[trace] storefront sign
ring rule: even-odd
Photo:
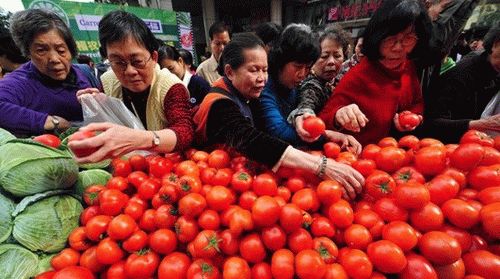
[[[370,17],[373,13],[375,11],[378,9],[382,2],[382,0],[371,0],[366,3],[356,3],[342,6],[332,7],[328,9],[328,13],[327,20],[330,21],[342,21],[366,18]]]

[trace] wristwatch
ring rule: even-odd
[[[51,120],[54,126],[53,131],[57,131],[58,129],[58,125],[59,127],[60,122],[59,118],[56,116],[51,116]]]
[[[152,148],[154,148],[160,145],[160,138],[156,132],[155,131],[151,131],[153,135],[152,144]]]

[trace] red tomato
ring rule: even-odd
[[[346,228],[350,226],[352,224],[354,217],[353,211],[350,205],[347,201],[343,200],[339,200],[338,202],[334,203],[329,207],[328,212],[329,219],[330,219],[335,227],[342,228]]]
[[[97,215],[88,221],[85,227],[85,231],[88,238],[89,239],[95,241],[100,241],[102,236],[106,232],[108,225],[111,221],[112,217],[105,215]]]
[[[316,193],[313,189],[309,188],[305,188],[300,190],[293,194],[292,199],[292,203],[296,204],[298,207],[305,211],[311,212],[315,212],[319,209],[320,205],[320,202]]]
[[[226,279],[250,279],[251,277],[251,270],[247,262],[243,259],[239,257],[231,257],[227,259],[226,258],[223,268],[223,278]]]
[[[233,194],[229,189],[224,186],[213,186],[208,193],[207,193],[205,198],[209,208],[218,211],[222,211],[226,209],[233,203],[235,199]]]
[[[151,232],[155,230],[156,228],[154,220],[155,218],[155,214],[156,210],[152,209],[147,209],[141,217],[139,223],[139,228],[147,232]]]
[[[418,150],[419,146],[419,140],[416,136],[412,135],[406,135],[399,139],[398,144],[399,147],[402,148],[417,150]]]
[[[378,146],[382,148],[391,146],[396,147],[397,147],[398,143],[396,139],[392,137],[384,137],[386,138],[382,138],[378,143]]]
[[[348,247],[363,250],[365,250],[368,245],[372,242],[372,236],[367,228],[361,225],[357,224],[353,224],[346,229],[343,234],[344,240]]]
[[[500,202],[496,202],[484,206],[480,212],[480,216],[483,228],[485,232],[496,239],[500,239]]]
[[[219,215],[216,211],[212,210],[205,210],[200,215],[197,220],[198,224],[202,229],[213,230],[218,230],[220,226],[220,219]]]
[[[390,197],[393,193],[394,189],[396,188],[396,184],[393,178],[387,173],[383,171],[376,171],[366,178],[365,183],[365,193],[376,200],[377,200],[383,197]]]
[[[421,209],[412,211],[410,214],[411,225],[416,229],[422,232],[426,232],[434,230],[439,230],[442,226],[444,222],[444,216],[439,206],[435,205],[434,203],[430,202]]]
[[[451,177],[446,175],[438,175],[426,184],[430,194],[430,198],[431,202],[436,203],[434,204],[440,205],[446,201],[455,197],[458,193],[460,189],[460,185]]]
[[[335,234],[335,228],[333,224],[328,218],[322,216],[318,216],[314,218],[313,219],[310,228],[311,233],[316,237],[324,236],[332,238]]]
[[[485,205],[496,202],[500,202],[500,186],[496,186],[498,187],[489,187],[484,189],[477,194],[477,197],[481,203]]]
[[[297,230],[296,230],[290,234],[289,233],[287,241],[289,249],[296,254],[297,253],[303,250],[308,249],[313,249],[313,240],[310,234],[307,230],[301,228]]]
[[[243,171],[237,171],[239,172],[235,172],[232,176],[231,182],[231,186],[233,190],[239,193],[242,193],[248,190],[249,190],[252,185],[253,179],[247,172]]]
[[[115,189],[105,189],[98,193],[99,205],[101,214],[112,216],[115,216],[121,213],[123,209],[126,205],[128,201],[128,196],[120,191]]]
[[[337,144],[333,142],[328,142],[323,145],[323,152],[326,157],[334,159],[338,156],[341,150],[341,147]]]
[[[102,264],[109,265],[119,262],[123,258],[125,254],[118,244],[118,243],[108,237],[100,241],[96,249],[96,257],[98,261]]]
[[[255,233],[253,233],[244,237],[240,242],[239,251],[242,258],[249,262],[254,263],[258,263],[263,261],[266,256],[266,251],[263,243],[259,235]]]
[[[57,148],[60,146],[61,142],[61,140],[57,136],[50,134],[42,134],[44,135],[37,136],[33,138],[33,140],[40,143],[53,148]]]
[[[476,168],[469,172],[467,176],[469,184],[475,189],[479,191],[489,187],[500,186],[500,164],[495,165],[487,166],[480,166]]]
[[[468,251],[472,245],[472,238],[470,234],[465,230],[449,225],[445,225],[439,230],[451,236],[456,239],[459,243],[461,247],[462,253],[464,253]]]
[[[219,169],[224,168],[228,166],[230,161],[230,157],[228,153],[226,151],[217,149],[217,150],[212,151],[209,155],[208,160],[209,167],[211,167]]]
[[[408,252],[416,246],[418,242],[417,234],[415,230],[408,223],[400,221],[394,221],[386,225],[385,225],[382,231],[382,237],[384,240],[388,240],[392,242],[402,249],[403,252]]]
[[[340,200],[342,195],[342,191],[343,187],[336,181],[332,180],[325,180],[321,182],[317,186],[316,190],[316,194],[319,200],[322,204],[327,206]]]
[[[418,114],[416,114],[410,111],[404,111],[400,112],[398,117],[399,125],[402,127],[409,129],[409,128],[413,128],[419,125],[421,121],[421,120]]]
[[[52,279],[56,273],[56,271],[50,270],[52,271],[47,271],[39,274],[35,277],[33,278],[38,279]],[[76,278],[78,279],[77,276]]]
[[[235,255],[238,253],[239,249],[239,241],[238,236],[234,234],[229,230],[223,230],[219,235],[220,240],[219,245],[221,252],[225,254],[230,256]]]
[[[272,279],[272,273],[270,264],[269,264],[265,262],[261,262],[263,263],[258,263],[253,266],[251,270],[251,278],[268,279]]]
[[[398,185],[403,183],[412,182],[417,182],[422,184],[425,183],[425,179],[422,174],[419,173],[415,168],[407,166],[408,167],[403,167],[395,172],[392,176]]]
[[[377,145],[373,144],[369,144],[364,147],[362,152],[361,154],[361,158],[375,160],[376,157],[378,153],[381,149],[381,147]]]
[[[264,173],[259,175],[253,180],[252,184],[252,188],[253,192],[259,196],[267,195],[270,196],[275,196],[277,193],[277,184],[275,178],[269,174]]]
[[[154,275],[160,262],[160,257],[154,252],[150,250],[145,251],[147,252],[136,253],[130,254],[127,259],[125,263],[125,272],[128,278],[149,278]]]
[[[95,132],[93,131],[78,131],[74,133],[68,138],[68,142],[83,140],[89,138],[96,136]],[[69,149],[78,157],[84,157],[88,156],[98,150],[96,149],[98,148],[84,148],[74,149],[74,147]]]
[[[163,255],[167,255],[175,250],[177,246],[177,241],[176,234],[172,231],[168,229],[159,229],[149,235],[149,247],[154,251],[158,253]]]
[[[80,259],[79,265],[90,270],[93,273],[98,273],[104,270],[105,266],[97,260],[97,256],[96,252],[97,248],[98,247],[94,246],[86,250],[81,254]],[[69,268],[71,267],[66,267]]]
[[[362,174],[365,177],[369,176],[371,174],[375,171],[376,167],[376,162],[370,159],[361,159],[356,161],[352,164],[352,167]]]
[[[454,238],[443,232],[439,231],[432,231],[424,234],[420,239],[418,244],[421,254],[432,262],[439,265],[443,265],[452,264],[460,258],[461,254],[461,247],[458,241]]]
[[[159,158],[149,163],[149,174],[153,177],[161,179],[162,178],[166,175],[170,173],[173,167],[173,163],[168,159],[159,157],[161,158]]]
[[[85,226],[88,221],[89,220],[95,216],[100,215],[99,206],[95,205],[92,206],[90,206],[84,209],[80,216],[80,222],[82,226]]]
[[[206,259],[198,259],[194,261],[193,261],[189,267],[187,271],[187,278],[190,279],[220,279],[220,273],[217,267],[210,260]]]
[[[409,183],[400,184],[396,189],[393,196],[397,204],[402,207],[406,209],[419,209],[426,205],[430,200],[430,193],[428,189],[423,185],[417,182],[407,182]]]
[[[148,167],[148,164],[145,157],[141,155],[135,154],[137,155],[133,155],[128,159],[133,171],[147,171]]]
[[[93,279],[97,278],[93,275],[92,271],[87,268],[80,266],[69,266],[55,273],[52,279],[66,279],[70,278],[75,279]]]
[[[325,132],[325,127],[326,129],[325,123],[319,118],[314,116],[310,116],[303,121],[303,129],[307,131],[311,137],[311,138],[315,138],[321,135]]]
[[[429,261],[425,258],[420,255],[414,253],[410,253],[406,255],[407,263],[406,267],[404,269],[400,274],[400,279],[438,279],[437,273]]]
[[[275,199],[269,196],[262,196],[257,199],[252,207],[252,216],[253,220],[256,225],[264,227],[266,226],[270,226],[274,224],[279,220],[280,216],[280,208],[278,204]]]
[[[95,184],[97,185],[92,185],[88,187],[84,190],[83,197],[85,204],[90,206],[95,205],[99,205],[99,203],[98,194],[103,190],[107,188],[102,185]]]
[[[469,171],[476,167],[483,159],[485,152],[484,148],[480,144],[474,143],[463,143],[465,144],[460,144],[450,156],[450,165],[458,169],[465,171]]]
[[[52,258],[50,262],[52,267],[56,270],[60,270],[66,267],[70,266],[74,266],[78,265],[80,257],[80,253],[77,251],[71,248],[66,248],[61,251],[55,256]]]
[[[183,215],[190,217],[196,217],[200,215],[205,209],[207,205],[206,199],[201,195],[197,193],[190,193],[180,199],[178,205],[178,209],[180,214]]]
[[[326,271],[324,276],[323,279],[348,279],[348,276],[342,265],[341,265],[337,263],[332,263],[334,264],[327,264],[326,267]]]
[[[464,263],[467,274],[472,274],[482,276],[487,279],[491,279],[500,278],[500,268],[498,268],[500,265],[500,256],[496,255],[484,250],[479,250],[464,255],[463,258]]]
[[[388,198],[380,198],[374,205],[374,210],[383,220],[387,222],[396,221],[406,221],[408,218],[408,211],[402,207],[398,205],[394,199]]]
[[[120,214],[112,219],[109,224],[107,230],[108,235],[111,239],[116,240],[122,240],[126,239],[137,229],[137,225],[134,219],[128,215],[124,214]]]
[[[279,226],[278,225],[274,225],[270,227],[263,228],[262,231],[261,235],[262,241],[267,249],[274,251],[278,250],[282,248],[286,245],[286,234],[284,230]]]
[[[315,278],[322,278],[326,271],[326,267],[324,262],[320,255],[316,250],[307,249],[299,252],[295,257],[295,270],[298,277],[302,279]]]
[[[436,272],[437,273],[439,278],[446,279],[463,279],[465,275],[465,268],[464,263],[462,259],[460,259],[455,262],[451,264],[442,266],[436,266],[434,267]]]
[[[196,220],[183,216],[182,216],[176,221],[175,225],[175,229],[177,236],[179,242],[183,243],[187,243],[191,241],[196,237],[199,232],[198,226]]]
[[[194,250],[197,257],[204,258],[208,259],[214,257],[220,251],[219,247],[220,239],[217,235],[215,231],[209,230],[202,230],[196,237],[193,241]]]
[[[375,159],[376,164],[378,169],[391,173],[399,169],[404,166],[407,162],[406,156],[406,152],[402,149],[392,146],[383,147],[378,153]]]
[[[106,188],[109,189],[115,189],[121,191],[126,191],[129,185],[128,186],[128,182],[127,178],[120,176],[113,176],[106,184]]]
[[[462,172],[453,168],[448,168],[440,174],[445,175],[452,177],[459,185],[461,190],[462,189],[466,186],[467,181],[465,174]]]
[[[158,268],[158,279],[182,279],[186,278],[188,269],[191,264],[191,259],[185,254],[178,252],[173,252],[163,258]]]
[[[274,279],[290,279],[294,278],[295,271],[294,266],[294,254],[289,250],[285,249],[281,249],[274,252],[272,256],[271,263],[271,271]]]
[[[344,267],[345,271],[350,278],[369,278],[373,271],[373,266],[368,257],[364,252],[358,249],[347,249],[340,257],[339,263]]]
[[[137,189],[145,180],[149,178],[149,177],[145,172],[141,171],[132,171],[127,177],[128,182]]]
[[[127,276],[125,270],[125,261],[122,260],[110,266],[106,271],[107,272],[103,272],[101,276],[107,278],[126,279],[127,279]]]
[[[485,146],[493,147],[494,145],[494,140],[485,133],[484,132],[480,132],[476,130],[469,130],[464,134],[460,140],[460,144],[469,143],[477,143],[482,145]]]
[[[148,243],[148,236],[145,232],[141,230],[136,230],[129,238],[122,242],[122,248],[128,252],[131,253],[138,251],[144,248]]]
[[[419,149],[415,155],[415,166],[418,171],[424,175],[436,175],[443,171],[446,167],[446,153],[444,148],[435,146],[424,147]]]
[[[83,251],[89,249],[91,246],[91,242],[87,237],[86,232],[86,228],[84,227],[76,227],[70,234],[68,238],[68,242],[70,247],[78,251]]]
[[[327,264],[336,262],[338,255],[338,249],[336,244],[330,238],[324,237],[317,237],[313,239],[313,249],[317,251],[320,255],[325,263],[327,263]]]
[[[128,160],[124,160],[120,158],[116,158],[112,160],[111,164],[113,171],[113,176],[118,177],[127,177],[132,171],[132,167],[129,161]]]
[[[302,227],[303,221],[303,217],[301,209],[296,205],[294,204],[289,203],[281,207],[279,220],[281,226],[285,231],[289,233],[299,229]]]
[[[254,228],[254,224],[252,216],[252,214],[249,210],[238,208],[234,210],[234,211],[229,217],[229,230],[236,235],[240,235],[243,231],[249,231],[253,229]]]
[[[379,240],[368,245],[367,250],[367,254],[374,267],[380,271],[384,273],[398,273],[402,271],[407,266],[407,261],[403,251],[402,252],[401,248],[392,242],[387,240]]]
[[[449,222],[458,227],[464,229],[469,229],[476,225],[480,221],[479,210],[470,205],[466,202],[462,200],[458,199],[450,199],[442,204],[441,208],[444,215],[448,220]]]

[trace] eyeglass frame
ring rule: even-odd
[[[418,40],[418,36],[416,34],[412,33],[411,33],[404,36],[400,39],[395,38],[393,43],[390,40],[387,40],[394,36],[390,36],[386,38],[381,41],[381,46],[385,48],[393,48],[398,42],[401,43],[401,46],[406,47],[408,47],[416,44]],[[411,43],[404,43],[405,39],[409,39],[410,38],[412,39]]]
[[[151,53],[149,57],[150,58],[144,59],[138,60],[138,59],[134,61],[126,60],[110,60],[109,62],[111,67],[121,71],[125,72],[128,67],[129,63],[133,68],[141,70],[145,68],[148,62],[152,59],[153,55]]]

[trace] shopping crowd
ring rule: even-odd
[[[103,94],[121,99],[125,105],[142,123],[147,130],[138,130],[112,123],[92,123],[79,129],[99,132],[94,138],[69,143],[72,148],[92,147],[98,150],[85,158],[76,158],[80,162],[93,162],[127,153],[134,150],[147,150],[163,153],[183,150],[190,146],[209,146],[224,144],[276,171],[281,166],[301,168],[343,183],[346,197],[354,198],[362,190],[363,176],[349,166],[323,157],[314,156],[301,150],[319,148],[328,141],[336,142],[346,149],[358,154],[363,146],[389,136],[398,138],[408,134],[436,138],[446,143],[455,143],[466,130],[473,129],[493,134],[500,131],[499,97],[500,83],[500,28],[498,23],[470,48],[460,35],[478,0],[384,0],[358,38],[351,40],[351,35],[335,24],[315,31],[305,24],[292,24],[282,27],[272,23],[261,24],[251,33],[231,34],[230,28],[222,22],[214,23],[209,29],[211,56],[195,68],[190,53],[167,45],[155,38],[144,22],[135,15],[119,10],[108,13],[99,23],[99,38],[103,60],[95,65],[89,58],[78,54],[75,42],[67,25],[53,12],[35,9],[22,11],[12,15],[9,32],[2,31],[3,42],[10,41],[10,47],[0,47],[0,61],[5,74],[0,82],[0,127],[22,137],[62,132],[83,119],[81,100],[91,95]],[[312,116],[319,116],[326,124],[325,134],[319,136],[310,135],[303,127],[304,120]],[[399,121],[399,113],[409,111],[418,115],[418,126],[404,126]],[[22,55],[16,55],[14,50],[17,45]]]

